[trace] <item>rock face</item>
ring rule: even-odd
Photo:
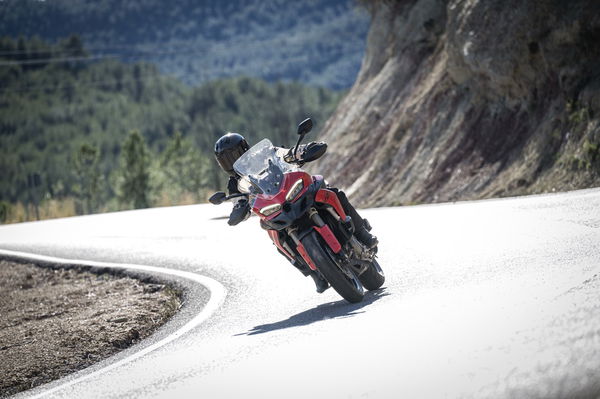
[[[511,0],[399,0],[368,2],[372,17],[366,52],[359,75],[353,87],[324,127],[323,138],[330,143],[329,151],[317,167],[333,184],[344,188],[359,206],[377,206],[483,198],[579,188],[600,185],[600,3],[596,0],[545,0],[533,1]]]

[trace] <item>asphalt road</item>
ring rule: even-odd
[[[279,255],[254,218],[233,229],[221,217],[228,213],[229,206],[202,205],[116,213],[0,227],[0,248],[67,258],[159,266],[202,275],[222,283],[227,294],[207,320],[160,347],[102,373],[96,371],[139,350],[143,345],[90,369],[97,373],[82,381],[73,380],[89,371],[22,394],[25,398],[54,389],[49,396],[64,398],[82,397],[317,398],[598,397],[600,392],[600,189],[561,194],[439,205],[364,210],[380,240],[380,263],[386,273],[385,289],[367,294],[362,304],[347,304],[332,290],[316,295],[311,279],[305,278]],[[186,310],[190,318],[206,302],[206,289],[189,295]],[[185,322],[179,319],[160,333],[165,338]]]

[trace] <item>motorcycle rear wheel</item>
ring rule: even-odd
[[[383,271],[375,258],[371,263],[371,264],[363,274],[361,274],[359,278],[363,286],[368,290],[374,290],[378,289],[382,286],[385,281],[385,276]]]
[[[361,302],[364,296],[364,289],[359,279],[349,267],[343,267],[344,270],[339,266],[330,250],[326,245],[321,243],[317,236],[317,233],[313,231],[301,240],[308,254],[315,264],[321,273],[338,294],[339,294],[346,300],[351,303],[356,303]]]

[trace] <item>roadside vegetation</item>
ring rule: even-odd
[[[252,144],[267,136],[277,144],[291,144],[296,123],[309,115],[321,127],[342,97],[340,92],[289,82],[268,83],[255,78],[241,77],[218,80],[196,87],[188,87],[176,79],[161,74],[154,65],[143,63],[128,64],[113,60],[81,63],[76,59],[90,56],[76,35],[53,44],[37,39],[0,39],[0,178],[0,222],[14,222],[144,207],[195,203],[204,201],[210,191],[221,188],[226,176],[218,169],[212,153],[215,140],[227,131],[242,132]],[[56,63],[45,62],[57,53],[70,55],[76,61]]]

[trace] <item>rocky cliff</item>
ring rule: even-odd
[[[511,0],[390,0],[365,2],[372,15],[366,53],[357,81],[324,128],[323,138],[330,143],[329,151],[317,167],[334,184],[344,188],[359,206],[376,206],[448,201],[557,191],[600,185],[600,3],[596,0],[545,0],[533,1]]]

